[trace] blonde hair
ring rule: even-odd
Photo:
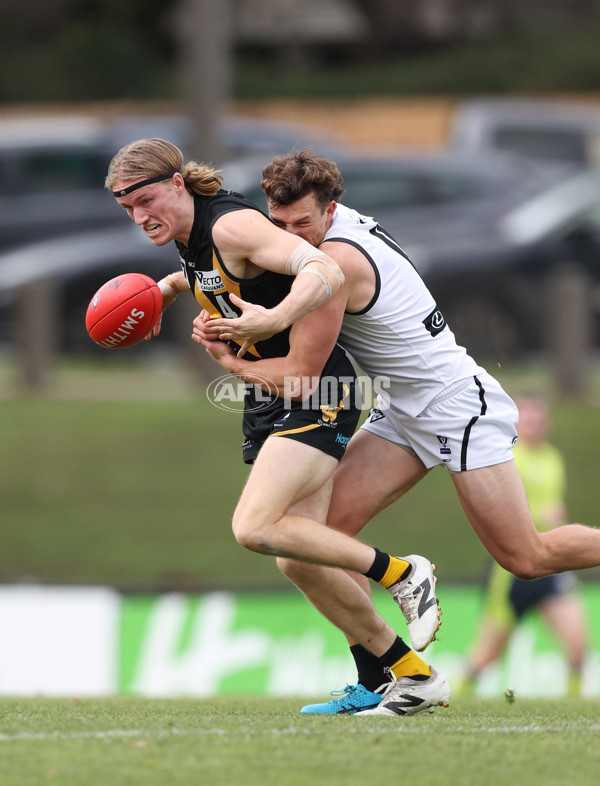
[[[175,171],[180,171],[189,192],[205,196],[213,196],[221,187],[222,177],[218,171],[209,166],[193,161],[184,162],[183,153],[176,145],[159,138],[148,138],[135,141],[121,148],[111,160],[105,180],[105,188],[112,191],[118,181],[135,181],[163,175]]]

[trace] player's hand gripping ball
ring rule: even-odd
[[[86,315],[86,328],[93,341],[103,347],[113,349],[131,346],[143,340],[151,331],[157,322],[162,310],[162,295],[160,289],[154,280],[145,274],[137,273],[129,273],[115,277],[104,284],[93,297],[88,307]]]

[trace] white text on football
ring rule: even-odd
[[[100,342],[101,345],[108,348],[113,348],[129,337],[135,328],[144,317],[146,312],[133,308],[130,313],[130,315],[112,335]]]

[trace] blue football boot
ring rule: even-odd
[[[342,690],[336,691],[332,691],[331,695],[337,697],[325,703],[308,704],[301,708],[300,713],[305,714],[353,714],[360,711],[377,707],[382,699],[382,695],[378,692],[384,690],[388,685],[383,685],[374,692],[367,689],[363,686],[359,684],[357,685],[348,685]]]

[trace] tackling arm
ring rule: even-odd
[[[266,269],[283,274],[295,276],[290,292],[278,305],[270,309],[248,303],[234,296],[231,301],[243,311],[242,316],[235,319],[217,319],[212,322],[214,328],[224,329],[223,338],[241,340],[245,342],[240,355],[252,344],[265,339],[283,330],[305,315],[322,305],[339,290],[344,282],[344,276],[338,264],[329,256],[298,237],[275,226],[261,214],[253,215],[255,211],[239,211],[223,217],[214,225],[213,237],[227,265],[233,270],[245,264],[252,266],[259,272]]]

